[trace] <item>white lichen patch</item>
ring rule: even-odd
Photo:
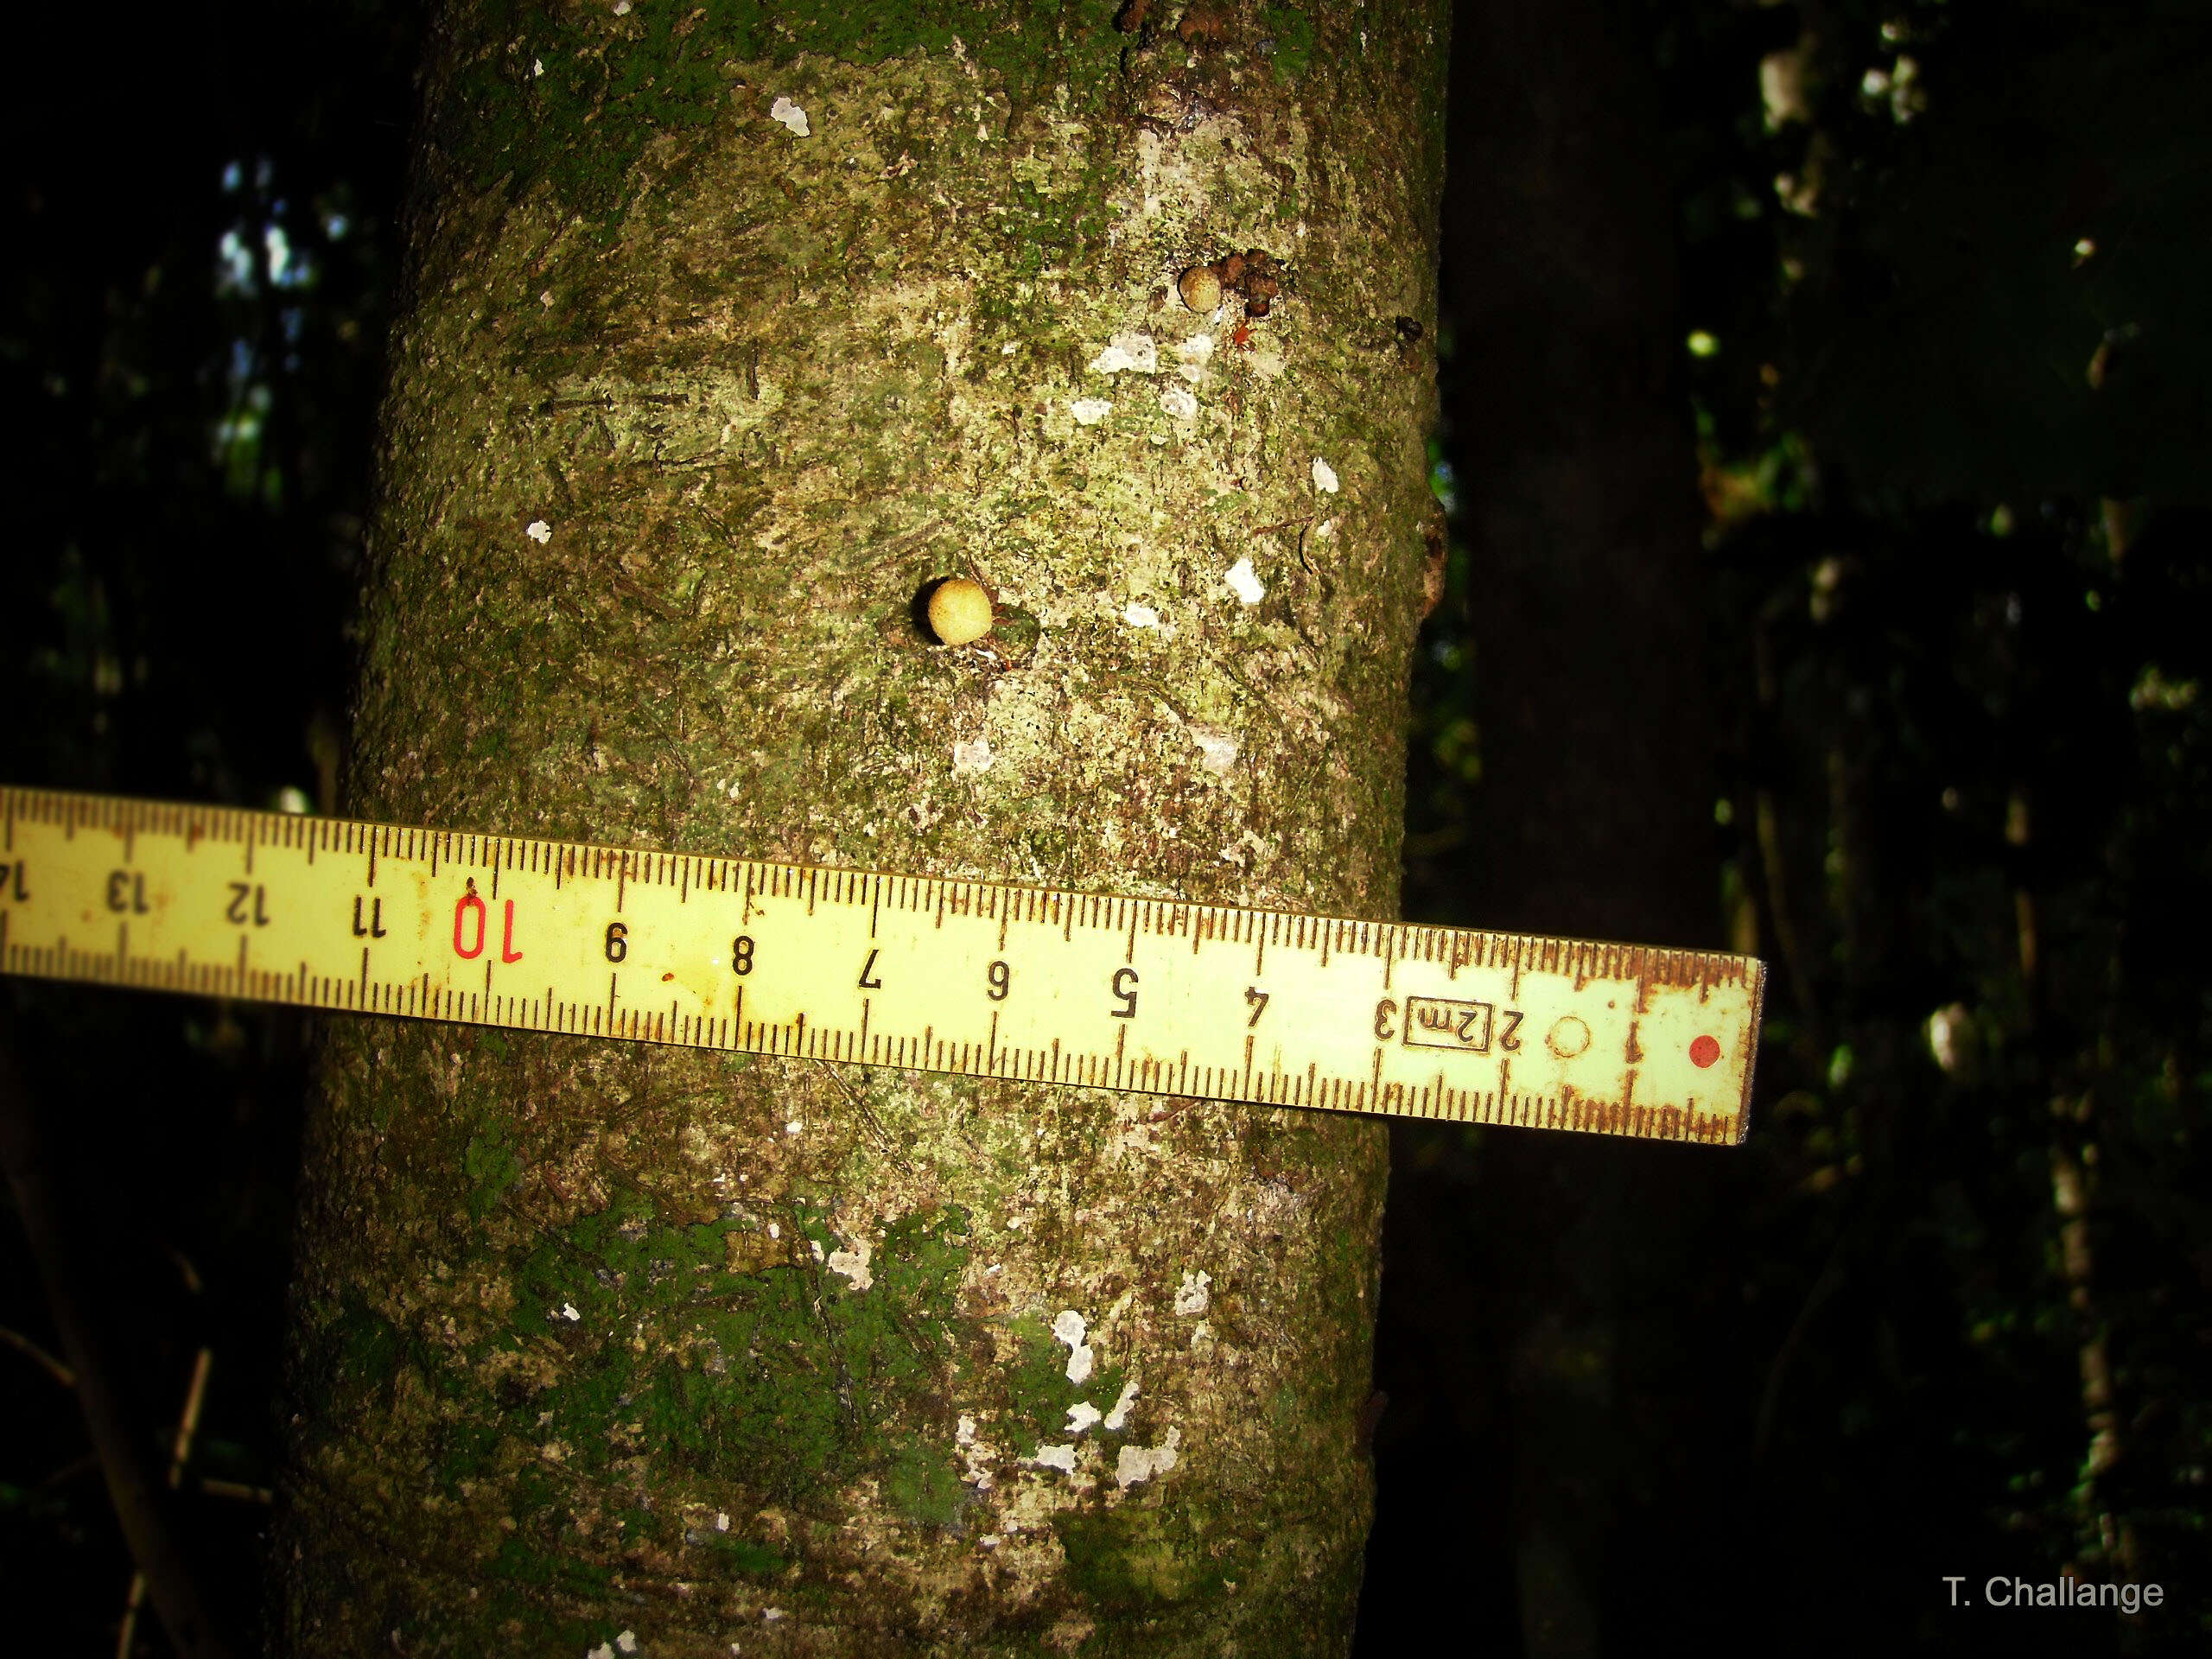
[[[988,739],[980,737],[971,741],[956,741],[952,747],[952,769],[956,776],[976,776],[988,771],[995,759]]]
[[[1194,394],[1181,387],[1171,387],[1162,391],[1159,402],[1163,411],[1172,417],[1179,420],[1193,419],[1198,412],[1198,404]]]
[[[1243,603],[1249,606],[1258,602],[1265,596],[1266,589],[1257,575],[1249,557],[1242,557],[1225,573],[1224,581]]]
[[[1086,1401],[1077,1402],[1067,1409],[1066,1432],[1074,1436],[1079,1436],[1101,1421],[1103,1415],[1097,1408]]]
[[[1201,333],[1189,337],[1178,344],[1175,350],[1179,362],[1177,373],[1194,384],[1201,382],[1208,372],[1208,366],[1216,348],[1216,343],[1211,334]]]
[[[1224,775],[1233,768],[1241,753],[1241,747],[1237,740],[1230,734],[1210,728],[1192,727],[1190,733],[1200,749],[1202,763],[1207,770],[1217,775]]]
[[[787,97],[779,96],[770,108],[770,119],[783,124],[794,137],[804,137],[810,136],[810,127],[806,111]]]
[[[1325,460],[1316,456],[1313,461],[1310,470],[1313,482],[1316,489],[1325,493],[1337,493],[1340,488],[1338,476],[1332,466]]]
[[[550,542],[552,532],[550,524],[542,519],[535,519],[525,527],[524,533],[529,538],[541,545]]]
[[[977,1437],[976,1419],[963,1413],[957,1420],[956,1439],[967,1481],[980,1491],[990,1491],[995,1484],[989,1469],[996,1451],[993,1445]]]
[[[1178,1465],[1180,1428],[1170,1427],[1163,1441],[1155,1447],[1125,1446],[1118,1452],[1115,1477],[1119,1486],[1124,1489],[1165,1473]]]
[[[1125,1382],[1114,1404],[1103,1419],[1103,1427],[1109,1431],[1120,1431],[1126,1427],[1129,1413],[1140,1394],[1139,1384],[1134,1378]]]
[[[853,1249],[832,1251],[826,1260],[830,1270],[848,1279],[854,1292],[863,1292],[870,1288],[874,1281],[869,1264],[872,1255],[872,1245],[867,1239],[861,1239]]]
[[[1160,618],[1152,607],[1132,601],[1122,612],[1122,620],[1129,626],[1141,629],[1154,629],[1160,626]]]
[[[1113,334],[1107,347],[1088,365],[1093,372],[1110,375],[1126,371],[1150,374],[1158,371],[1158,345],[1151,336],[1139,332]]]
[[[1071,1352],[1065,1372],[1070,1382],[1079,1385],[1086,1382],[1091,1374],[1094,1362],[1093,1350],[1084,1340],[1088,1324],[1080,1313],[1071,1309],[1061,1312],[1054,1319],[1052,1332],[1055,1339],[1068,1346]]]
[[[1035,1466],[1057,1469],[1071,1477],[1075,1471],[1077,1449],[1074,1444],[1071,1443],[1040,1445],[1031,1461]]]
[[[1208,1272],[1199,1271],[1184,1274],[1174,1300],[1174,1310],[1177,1315],[1184,1317],[1203,1316],[1210,1308],[1211,1276]]]
[[[1077,423],[1084,426],[1092,426],[1099,423],[1111,412],[1112,405],[1109,400],[1092,398],[1073,400],[1069,405],[1071,411]]]

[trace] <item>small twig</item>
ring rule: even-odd
[[[9,1327],[0,1327],[0,1343],[16,1349],[41,1367],[63,1388],[74,1388],[75,1374],[71,1369],[36,1343]]]
[[[199,1483],[200,1491],[210,1497],[266,1505],[273,1504],[274,1494],[272,1489],[213,1478],[202,1478]]]
[[[66,1463],[43,1478],[32,1491],[40,1494],[47,1493],[89,1471],[97,1471],[100,1466],[97,1453],[88,1452]]]
[[[1755,832],[1767,893],[1770,923],[1800,1012],[1808,1020],[1818,1019],[1819,1008],[1791,916],[1778,817],[1772,791],[1764,788],[1755,791]]]
[[[873,1111],[861,1096],[847,1084],[830,1062],[817,1055],[816,1060],[833,1083],[861,1114],[880,1146],[902,1168],[912,1173],[913,1168],[889,1137]]]
[[[202,1413],[212,1360],[212,1350],[203,1345],[198,1351],[172,1446],[167,1484],[173,1491],[180,1487]],[[137,1623],[149,1586],[144,1571],[137,1570],[131,1578],[116,1649],[116,1659],[130,1659],[135,1645]],[[193,1274],[193,1289],[199,1289],[196,1273]]]
[[[1464,823],[1444,826],[1435,830],[1407,836],[1404,841],[1404,855],[1408,859],[1433,857],[1439,854],[1454,849],[1465,844],[1468,837],[1468,830]]]
[[[1752,1455],[1755,1462],[1763,1460],[1766,1454],[1786,1372],[1819,1307],[1844,1281],[1843,1254],[1849,1230],[1840,1231],[1820,1276],[1812,1286],[1769,1367],[1754,1421]]]
[[[137,1458],[136,1428],[112,1379],[114,1375],[62,1244],[61,1208],[49,1187],[31,1103],[11,1054],[0,1046],[0,1157],[15,1197],[18,1215],[45,1284],[53,1320],[67,1362],[76,1376],[75,1391],[118,1522],[132,1555],[147,1576],[155,1607],[174,1647],[188,1659],[226,1659],[232,1650],[217,1635],[164,1510],[167,1495]]]
[[[925,539],[945,527],[942,518],[932,518],[918,527],[877,544],[869,550],[871,557],[865,568],[879,568],[901,554],[916,543]]]
[[[1816,1052],[1817,1045],[1810,1042],[1811,1027],[1819,1022],[1820,1012],[1807,962],[1792,919],[1786,870],[1774,794],[1770,789],[1759,788],[1754,796],[1755,837],[1766,889],[1770,925],[1805,1029],[1800,1033],[1798,1046],[1802,1052]],[[1782,609],[1783,596],[1778,594],[1761,610],[1753,630],[1753,656],[1758,706],[1771,716],[1780,703],[1780,688],[1770,627]]]

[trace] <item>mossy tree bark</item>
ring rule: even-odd
[[[385,819],[1355,913],[1395,914],[1406,660],[1421,606],[1430,361],[1440,138],[1445,6],[840,5],[810,8],[461,0],[433,46],[410,310],[397,338],[349,805]],[[334,1023],[308,1150],[293,1328],[293,1459],[278,1550],[284,1641],[298,1654],[1313,1653],[1347,1646],[1371,1490],[1362,1443],[1385,1141],[1363,1121],[365,1020]],[[971,572],[1000,600],[999,652],[932,646],[911,615],[926,579]],[[1282,285],[1272,306],[1190,311],[1177,272],[1255,250]]]

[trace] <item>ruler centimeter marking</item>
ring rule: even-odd
[[[481,1025],[1227,1101],[1732,1144],[1745,1136],[1766,969],[1749,957],[929,877],[0,787],[0,972]]]

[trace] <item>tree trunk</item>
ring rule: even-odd
[[[395,346],[349,805],[381,819],[1385,917],[1395,915],[1406,660],[1421,606],[1445,8],[1067,4],[950,10],[853,4],[768,25],[750,7],[462,3],[432,48],[408,312]],[[278,1551],[284,1639],[299,1654],[1328,1653],[1347,1646],[1371,1492],[1362,1437],[1385,1157],[1381,1127],[1359,1120],[578,1039],[334,1020],[307,1152],[292,1334],[292,1459]],[[928,579],[972,572],[999,600],[995,650],[934,646],[913,620]],[[1179,272],[1256,250],[1217,314],[1188,308]]]
[[[1467,501],[1483,779],[1471,830],[1467,904],[1482,925],[1702,947],[1716,942],[1719,880],[1713,845],[1713,743],[1701,655],[1708,586],[1700,545],[1693,442],[1679,385],[1674,198],[1657,88],[1634,9],[1611,0],[1484,0],[1466,9],[1453,52],[1453,175],[1445,225],[1458,353],[1478,367],[1452,410]],[[1530,1656],[1573,1659],[1632,1645],[1674,1571],[1649,1539],[1686,1529],[1680,1453],[1625,1433],[1653,1399],[1730,1398],[1684,1376],[1700,1357],[1659,1318],[1729,1169],[1610,1141],[1505,1135],[1485,1141],[1482,1249],[1496,1293],[1504,1409],[1486,1414],[1503,1444],[1476,1455],[1513,1470],[1506,1528],[1512,1535],[1523,1644]]]

